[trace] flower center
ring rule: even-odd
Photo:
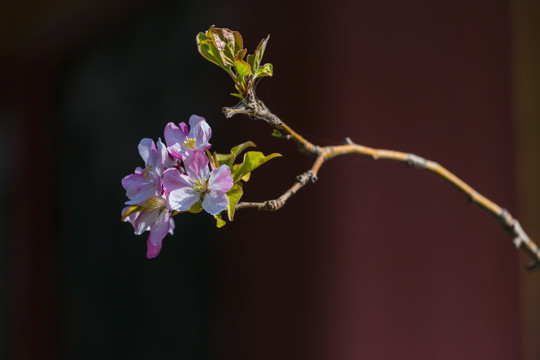
[[[192,186],[193,190],[194,190],[198,193],[206,193],[207,191],[207,186],[206,181],[202,180],[195,180],[195,181]]]
[[[183,144],[184,146],[185,147],[189,149],[194,149],[196,146],[196,139],[194,138],[186,138],[186,139]]]
[[[148,209],[153,209],[162,207],[166,206],[165,200],[163,198],[154,196],[154,197],[151,198],[145,201],[146,204]]]

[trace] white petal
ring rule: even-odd
[[[229,203],[228,198],[225,193],[211,193],[206,194],[206,195],[202,203],[202,206],[204,210],[212,215],[216,215],[226,209]]]

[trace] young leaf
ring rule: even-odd
[[[227,212],[229,221],[233,221],[236,206],[240,199],[243,194],[243,191],[241,185],[237,184],[235,184],[226,194],[229,200],[229,203],[227,208]]]
[[[241,153],[246,149],[250,147],[256,147],[256,146],[253,142],[249,141],[243,143],[232,148],[230,153],[228,154],[214,154],[220,166],[225,164],[229,166],[230,167],[232,166],[237,156]]]
[[[270,35],[268,35],[265,39],[261,40],[254,53],[253,68],[258,68],[262,60],[268,40],[269,40]]]
[[[210,34],[216,47],[219,52],[221,59],[226,66],[234,66],[234,59],[236,52],[236,37],[233,31],[229,29],[223,28],[213,28],[210,30]]]
[[[196,39],[198,49],[201,55],[208,60],[213,63],[221,67],[226,70],[227,69],[222,60],[218,50],[213,40],[212,36],[210,36],[213,26],[205,33],[199,32]]]
[[[251,74],[252,72],[250,64],[244,61],[243,58],[244,58],[247,51],[248,50],[244,49],[239,51],[238,52],[234,58],[235,66],[236,70],[240,77],[245,77]]]
[[[238,74],[243,77],[247,76],[251,74],[251,68],[250,64],[242,60],[238,60],[237,58],[234,59],[235,67],[236,69]]]
[[[254,79],[255,78],[257,78],[269,76],[271,77],[273,74],[273,65],[269,63],[268,63],[263,66],[258,67],[255,73]]]
[[[242,37],[238,31],[233,31],[234,41],[235,39],[234,52],[235,54],[239,52],[242,48],[243,50],[243,41]]]
[[[244,176],[271,159],[282,156],[282,155],[278,153],[274,153],[266,156],[261,152],[249,151],[244,156],[243,163],[237,167],[233,166],[231,170],[233,177],[233,183],[237,182]]]
[[[243,100],[244,98],[244,96],[242,94],[238,93],[230,93],[230,95],[237,97]]]
[[[246,149],[250,147],[256,147],[256,144],[251,141],[248,141],[236,146],[231,149],[231,154],[233,154],[235,158],[236,157]]]

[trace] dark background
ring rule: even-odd
[[[125,198],[120,179],[142,164],[136,148],[141,137],[162,138],[165,123],[186,121],[192,113],[204,116],[213,128],[212,148],[222,152],[243,141],[253,140],[264,153],[281,152],[284,156],[256,171],[245,189],[245,200],[275,199],[291,185],[296,175],[311,167],[311,158],[297,153],[294,145],[269,136],[271,130],[261,122],[241,117],[225,120],[220,109],[234,104],[232,83],[223,71],[203,59],[196,51],[195,35],[213,24],[242,32],[245,46],[252,51],[264,36],[271,34],[264,61],[274,63],[275,77],[261,80],[257,93],[274,112],[311,141],[323,145],[341,143],[346,136],[363,145],[413,152],[441,163],[491,199],[517,215],[532,239],[540,239],[538,121],[538,71],[531,67],[538,58],[538,6],[526,0],[388,1],[274,2],[90,1],[10,1],[0,4],[0,240],[0,358],[25,359],[537,359],[540,355],[539,274],[522,271],[525,255],[512,249],[510,238],[490,215],[467,203],[463,195],[433,175],[397,164],[353,156],[340,157],[322,166],[318,182],[303,189],[278,213],[243,210],[225,228],[216,229],[210,216],[188,214],[176,217],[177,233],[165,239],[162,253],[154,260],[145,259],[147,235],[137,236],[119,217]]]

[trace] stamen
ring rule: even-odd
[[[185,147],[189,149],[194,149],[196,146],[196,139],[194,138],[186,138],[186,139],[183,144],[184,146]]]
[[[154,197],[151,198],[145,201],[146,204],[148,209],[153,209],[162,207],[166,205],[164,199],[160,197],[159,198],[154,196]]]
[[[203,180],[197,180],[193,183],[192,187],[196,192],[201,193],[206,192],[206,182]]]

